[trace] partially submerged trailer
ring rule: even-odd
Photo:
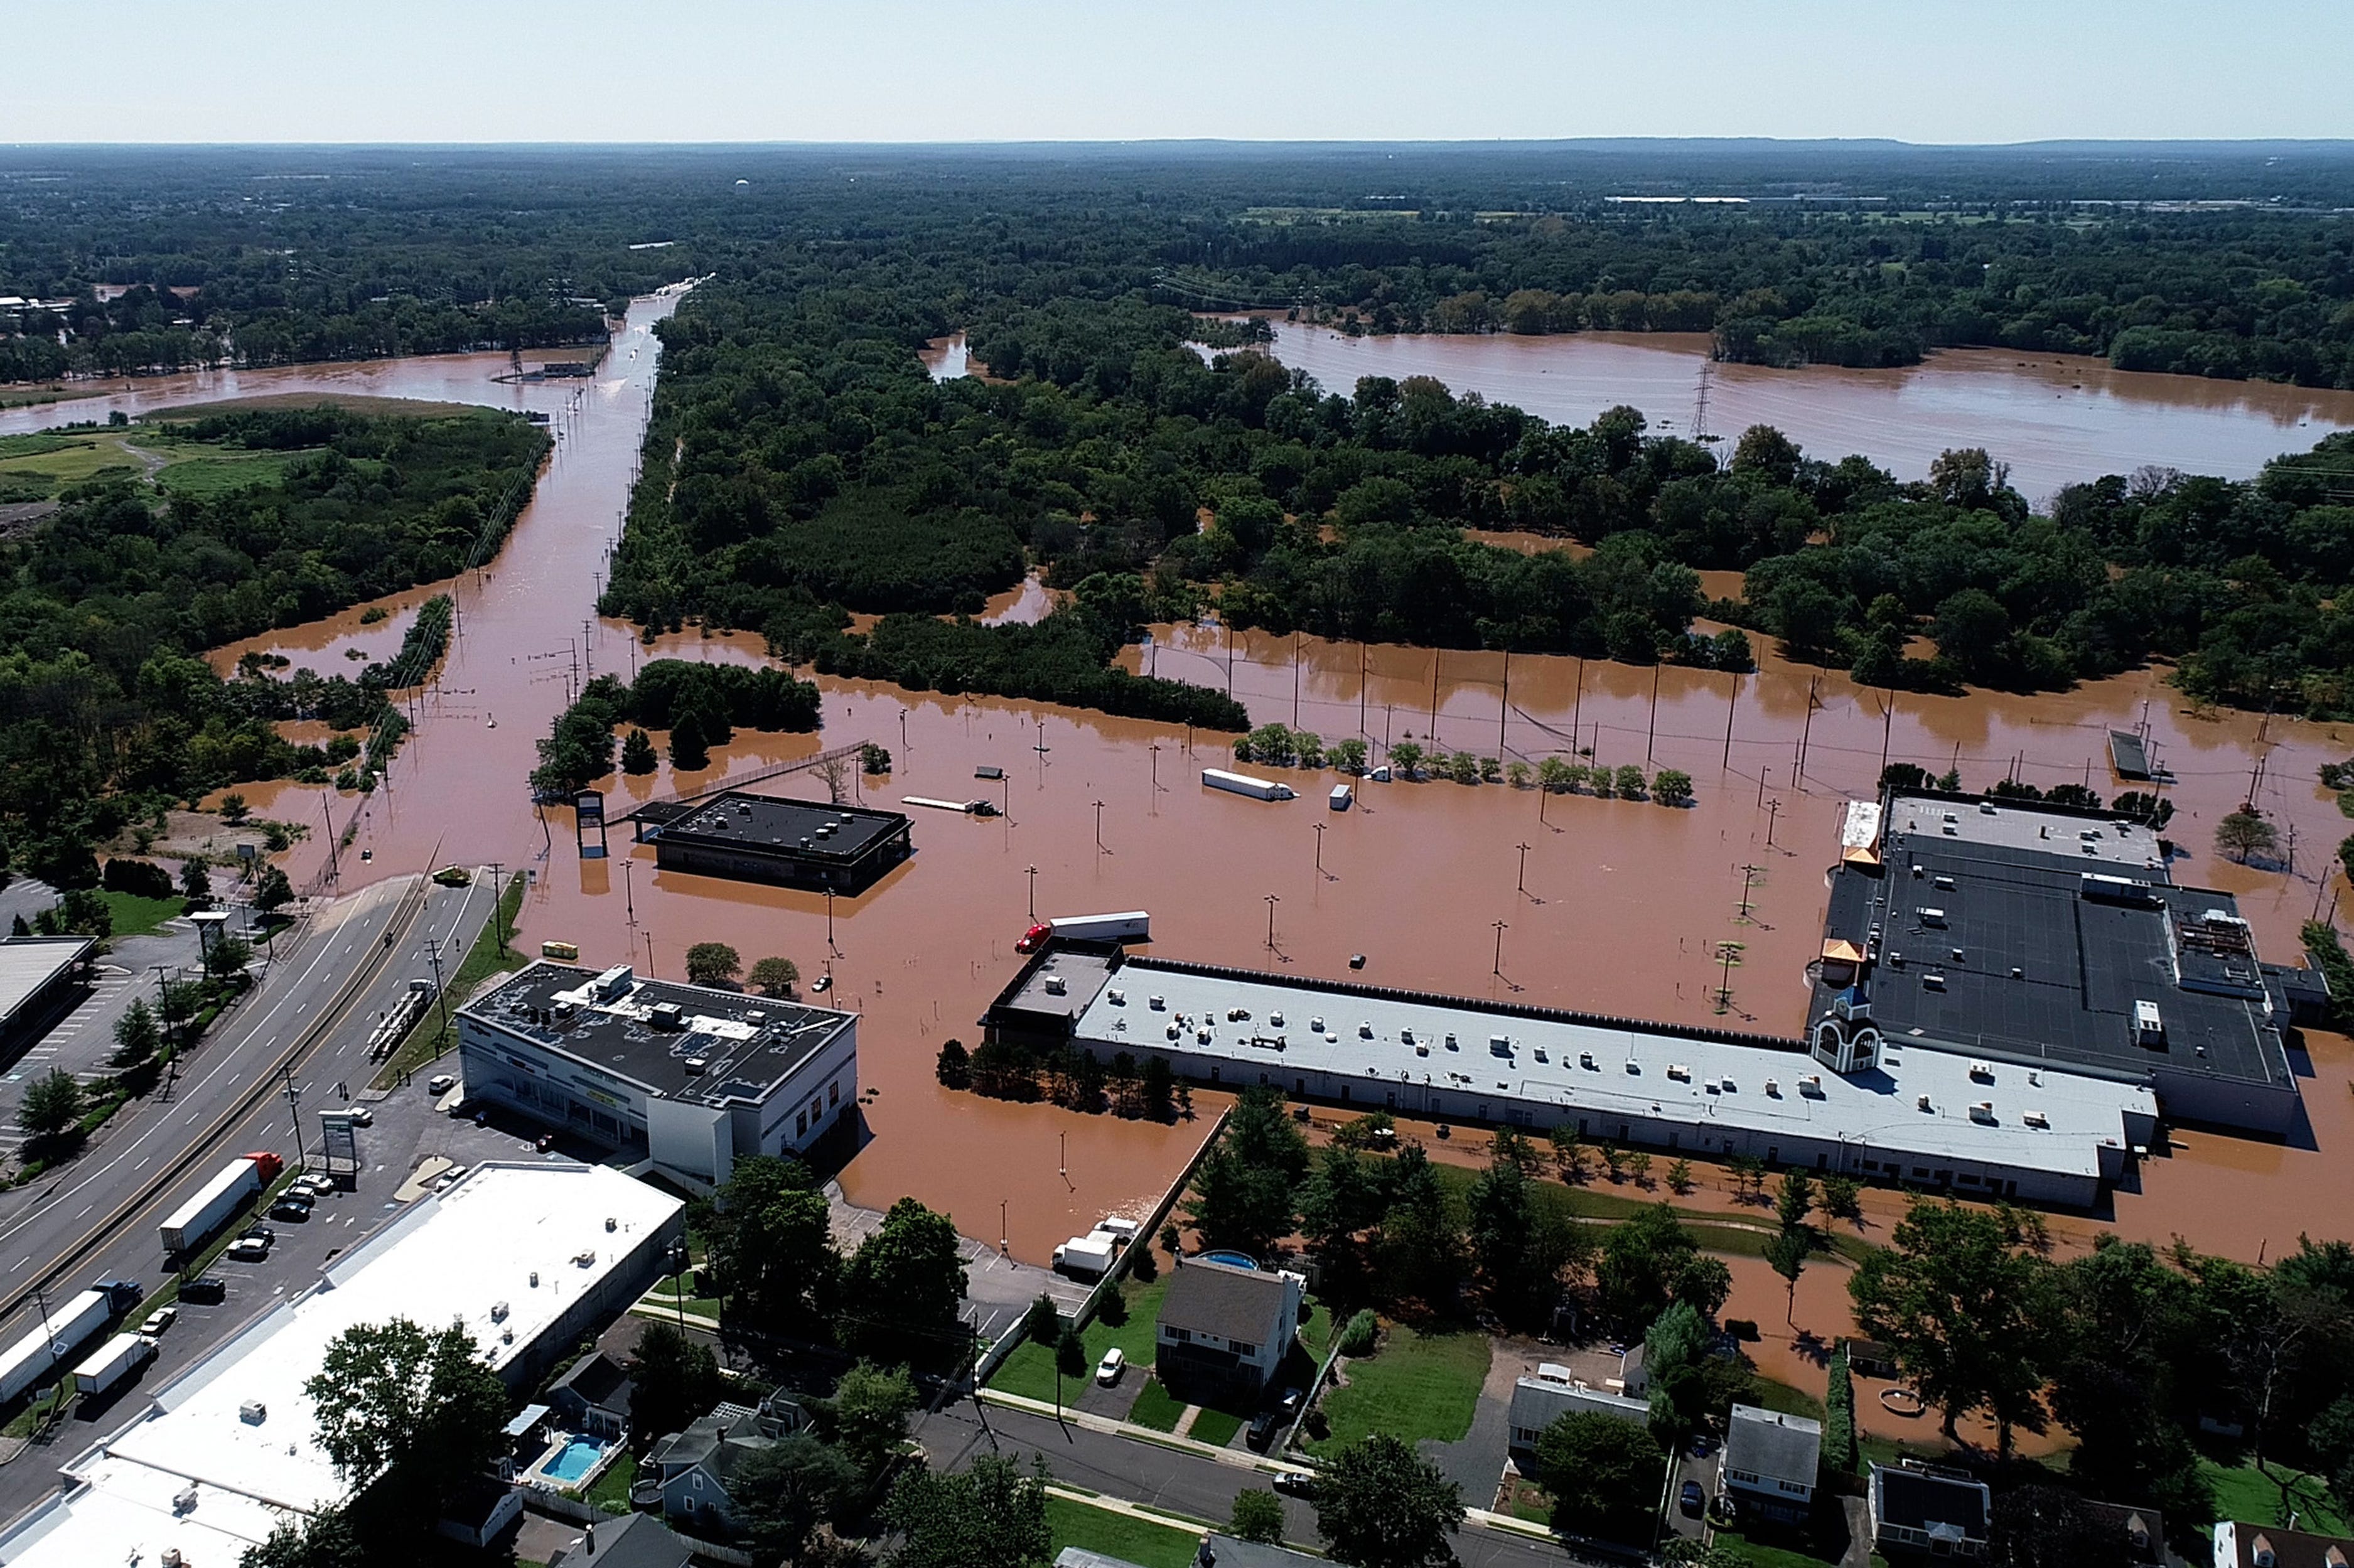
[[[1288,785],[1229,770],[1212,768],[1203,769],[1202,782],[1206,787],[1265,800],[1286,800],[1295,798],[1295,793]]]

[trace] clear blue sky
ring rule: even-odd
[[[0,90],[0,142],[928,141],[1193,138],[1353,140],[1655,136],[1891,137],[1919,142],[2354,136],[2354,5],[2343,0],[116,0],[105,5],[0,0],[5,87]]]

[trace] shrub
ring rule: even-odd
[[[1661,769],[1652,780],[1651,790],[1653,797],[1659,803],[1671,807],[1688,804],[1693,799],[1692,779],[1689,774],[1680,769]]]
[[[108,860],[103,869],[101,885],[108,891],[150,898],[167,899],[175,895],[175,887],[171,875],[151,862],[118,857]]]
[[[1378,1318],[1370,1308],[1358,1310],[1345,1324],[1338,1339],[1337,1349],[1341,1355],[1352,1357],[1363,1356],[1372,1351],[1378,1334]]]

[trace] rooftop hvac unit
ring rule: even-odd
[[[196,1485],[191,1484],[175,1494],[173,1499],[173,1510],[175,1517],[187,1515],[197,1507],[198,1494]]]
[[[1400,1039],[1402,1043],[1411,1044],[1415,1044],[1414,1031],[1409,1027],[1400,1029]],[[1426,1044],[1424,1050],[1426,1054]]]
[[[1916,1108],[1923,1112],[1932,1112],[1934,1108],[1931,1097],[1928,1094],[1923,1093],[1916,1097]]]
[[[1943,928],[1947,924],[1946,912],[1942,907],[1920,906],[1915,909],[1916,917],[1923,926],[1934,928]]]
[[[1279,1027],[1284,1026],[1285,1021],[1284,1014],[1279,1011],[1270,1012],[1268,1021],[1269,1026]]]
[[[1579,1065],[1583,1069],[1596,1070],[1596,1063],[1593,1052],[1580,1052]]]
[[[1797,1081],[1802,1097],[1824,1097],[1820,1074],[1810,1074],[1800,1076]]]
[[[1511,1047],[1508,1035],[1490,1035],[1490,1045],[1491,1055],[1501,1057],[1511,1055]]]
[[[1691,1070],[1688,1065],[1670,1063],[1666,1068],[1667,1075],[1673,1080],[1689,1082],[1691,1075]]]
[[[2154,1001],[2137,999],[2134,1005],[2134,1028],[2135,1043],[2141,1047],[2154,1049],[2162,1048],[2165,1042],[2164,1027],[2159,1009]]]
[[[1923,984],[1925,991],[1944,991],[1946,988],[1946,978],[1942,972],[1929,971],[1923,975]]]
[[[510,1314],[510,1304],[503,1300],[494,1303],[489,1311],[493,1322],[504,1322]]]
[[[1165,1011],[1166,1007],[1165,998],[1159,995],[1154,995],[1148,998],[1148,1005],[1150,1010],[1157,1011]]]
[[[686,1058],[683,1065],[684,1074],[688,1076],[700,1076],[707,1071],[708,1062],[706,1058],[697,1056]]]
[[[1968,1073],[1973,1081],[1992,1083],[1996,1075],[1992,1065],[1987,1062],[1975,1060],[1969,1063]]]
[[[2027,1127],[2039,1129],[2048,1129],[2050,1125],[2048,1117],[2043,1111],[2031,1110],[2023,1113],[2021,1120]]]
[[[1124,990],[1118,988],[1110,988],[1107,993],[1107,999],[1110,1004],[1117,1006],[1125,1006]]]
[[[1970,1119],[1974,1122],[1991,1126],[1996,1120],[1992,1101],[1980,1101],[1973,1104],[1970,1108]]]
[[[1066,982],[1064,978],[1058,974],[1049,973],[1043,978],[1044,989],[1046,994],[1052,996],[1061,996],[1066,994],[1067,989]]]
[[[1370,1022],[1363,1022],[1360,1023],[1359,1035],[1361,1039],[1373,1039],[1373,1029]]]
[[[265,1423],[267,1412],[265,1404],[260,1400],[244,1401],[239,1407],[239,1419],[242,1424],[258,1426]]]
[[[1764,1084],[1764,1091],[1769,1097],[1779,1097],[1780,1092],[1777,1079],[1768,1078]]]
[[[1325,1023],[1321,1016],[1311,1016],[1310,1022],[1310,1028],[1312,1033],[1322,1033],[1325,1030]]]

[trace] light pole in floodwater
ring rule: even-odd
[[[1157,814],[1157,795],[1161,790],[1157,775],[1158,756],[1162,745],[1156,740],[1150,744],[1149,749],[1150,756],[1150,783],[1153,809]]]
[[[1515,845],[1519,853],[1519,867],[1517,891],[1524,895],[1527,891],[1525,885],[1525,867],[1526,856],[1532,846],[1524,841]]]
[[[626,857],[623,863],[625,885],[625,906],[627,913],[627,923],[631,928],[635,927],[633,897],[632,860]]]
[[[1269,907],[1268,926],[1266,944],[1269,950],[1275,950],[1275,932],[1276,906],[1280,901],[1278,895],[1270,893],[1264,897]]]
[[[1102,837],[1102,814],[1106,802],[1099,798],[1092,801],[1095,810],[1095,829],[1096,845],[1100,853],[1110,853],[1104,844]]]
[[[1320,821],[1313,826],[1316,834],[1315,866],[1320,875],[1323,874],[1320,857],[1322,838],[1327,827],[1326,823]]]
[[[1767,802],[1769,820],[1768,834],[1766,842],[1766,847],[1774,847],[1774,837],[1779,811],[1783,803],[1777,796]]]
[[[827,920],[827,934],[829,953],[834,956],[841,956],[834,940],[833,914],[834,890],[830,887],[825,890]]]
[[[1025,874],[1029,880],[1028,885],[1029,898],[1029,917],[1034,925],[1036,921],[1035,901],[1034,896],[1035,878],[1038,874],[1038,868],[1033,864],[1025,867]]]
[[[1499,919],[1491,924],[1496,932],[1495,952],[1492,971],[1498,977],[1501,976],[1500,961],[1501,945],[1503,934],[1509,927],[1507,922]]]

